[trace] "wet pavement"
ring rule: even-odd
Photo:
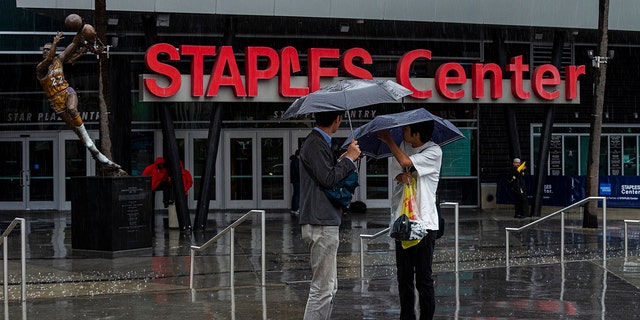
[[[27,301],[20,303],[20,247],[19,228],[8,239],[9,301],[2,306],[4,319],[302,319],[310,281],[309,255],[300,237],[300,228],[295,218],[282,211],[267,211],[266,216],[266,286],[261,286],[261,243],[259,218],[251,218],[235,229],[234,287],[230,287],[230,235],[224,236],[218,242],[195,258],[194,290],[189,290],[190,246],[202,244],[247,212],[211,212],[207,232],[187,233],[165,228],[167,211],[157,211],[155,218],[155,235],[150,255],[110,258],[92,257],[71,248],[71,217],[69,212],[0,212],[0,228],[3,232],[15,216],[26,218]],[[513,219],[510,209],[490,210],[461,209],[459,225],[459,271],[455,273],[454,209],[442,210],[447,221],[445,236],[437,241],[433,267],[436,281],[436,319],[637,319],[640,309],[640,225],[629,225],[628,258],[624,257],[624,219],[639,219],[639,210],[608,210],[607,233],[607,261],[602,260],[602,229],[582,229],[579,212],[568,213],[566,222],[564,263],[560,261],[560,219],[549,219],[533,229],[510,235],[510,268],[505,265],[505,227],[520,227],[533,219]],[[385,210],[370,210],[365,214],[348,214],[341,228],[338,264],[338,288],[332,319],[398,319],[399,305],[396,285],[393,242],[386,235],[365,242],[364,277],[360,277],[360,234],[373,234],[387,227],[389,217]]]

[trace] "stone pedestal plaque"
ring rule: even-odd
[[[151,253],[153,229],[153,194],[151,190],[151,177],[75,177],[71,179],[72,199],[72,250],[94,252],[100,255],[115,257],[120,255],[139,254]]]

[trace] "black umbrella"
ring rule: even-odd
[[[414,110],[377,116],[366,124],[356,128],[343,144],[341,148],[346,148],[355,137],[362,152],[369,157],[377,159],[388,157],[392,155],[388,146],[377,137],[377,132],[383,130],[390,130],[394,139],[398,145],[403,141],[402,130],[402,126],[425,121],[434,121],[434,131],[431,140],[441,146],[451,143],[460,139],[465,138],[458,128],[449,121],[440,117],[434,115],[422,108]]]

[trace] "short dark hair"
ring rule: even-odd
[[[322,127],[329,127],[338,116],[341,116],[345,113],[342,111],[331,111],[329,112],[322,112],[316,113],[314,114],[317,126]]]
[[[425,121],[417,123],[411,124],[409,125],[410,131],[411,134],[418,133],[420,134],[420,138],[421,142],[425,143],[431,140],[434,128],[434,121],[432,120],[427,120],[429,121]]]

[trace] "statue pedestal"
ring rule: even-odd
[[[95,256],[110,257],[151,254],[152,250],[153,222],[153,196],[150,177],[127,176],[125,177],[75,177],[71,179],[72,201],[72,249],[77,253]]]

